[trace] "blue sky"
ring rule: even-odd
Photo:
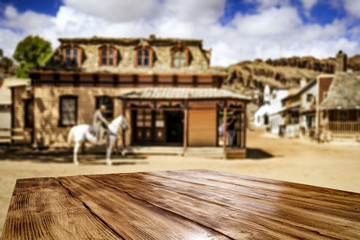
[[[6,55],[12,55],[18,41],[30,34],[39,35],[51,41],[54,48],[58,46],[57,37],[90,37],[94,36],[115,37],[145,37],[153,33],[160,37],[196,38],[204,40],[204,47],[212,49],[212,65],[220,65],[224,66],[244,60],[261,59],[296,56],[306,56],[310,55],[320,58],[332,57],[341,48],[350,55],[360,54],[360,0],[354,0],[178,0],[139,0],[135,1],[121,0],[101,0],[101,6],[97,0],[0,0],[0,47],[4,49]]]

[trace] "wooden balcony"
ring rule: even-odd
[[[345,122],[337,121],[330,121],[327,127],[327,131],[328,130],[335,133],[360,133],[360,122],[358,121],[349,121]]]

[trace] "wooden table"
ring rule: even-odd
[[[17,181],[10,205],[2,236],[3,239],[172,239],[292,239],[296,238],[311,239],[360,239],[360,194],[287,182],[231,174],[205,170],[179,171],[75,176],[68,177],[21,179]]]

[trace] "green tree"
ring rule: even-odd
[[[31,69],[35,69],[45,65],[51,56],[52,51],[50,42],[38,36],[32,36],[30,35],[18,43],[13,58],[19,63],[19,67],[17,68],[16,73],[17,77],[24,78],[28,77],[25,70]]]
[[[0,58],[4,57],[3,56],[3,49],[0,48]]]
[[[0,64],[0,68],[4,69],[4,73],[7,74],[8,74],[8,72],[11,66],[13,66],[13,60],[7,57],[3,57],[2,59],[1,57]]]

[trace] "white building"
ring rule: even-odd
[[[270,119],[270,132],[273,134],[280,135],[280,128],[284,123],[281,111],[282,109],[282,104],[281,100],[288,95],[289,90],[287,89],[274,89],[272,92],[270,102],[269,121]]]
[[[254,117],[254,124],[256,127],[267,126],[269,123],[270,102],[270,97],[271,99],[270,93],[270,89],[268,85],[266,85],[264,89],[264,105],[263,105],[255,112]]]
[[[316,105],[317,87],[316,80],[313,80],[308,83],[305,87],[301,89],[300,94],[301,103],[300,114],[300,130],[302,134],[302,136],[312,137],[315,133],[316,123]]]
[[[281,100],[283,107],[282,112],[285,136],[290,138],[304,136],[312,136],[315,131],[315,125],[316,121],[315,117],[316,107],[316,80],[313,80],[307,83],[305,77],[301,81],[300,89],[293,93],[289,93],[286,97]]]

